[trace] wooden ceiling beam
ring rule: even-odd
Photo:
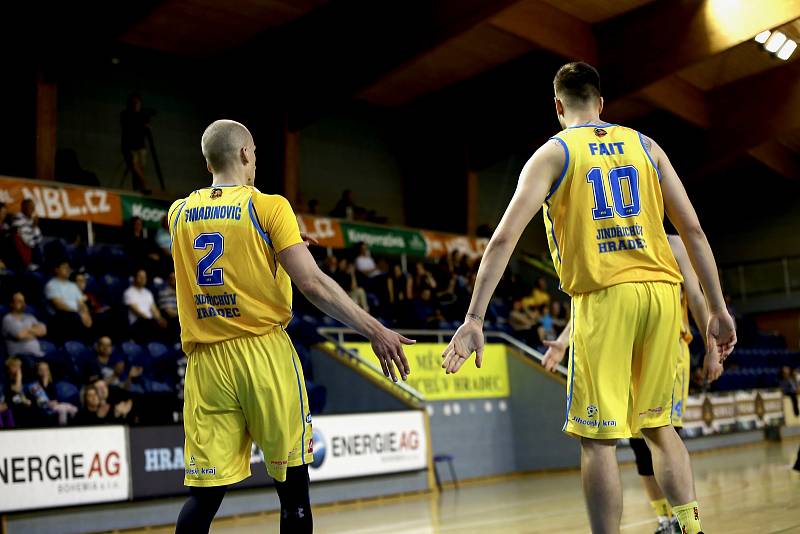
[[[598,54],[605,81],[604,92],[611,98],[633,93],[686,67],[750,39],[763,30],[774,28],[796,19],[800,10],[800,0],[773,0],[766,2],[747,0],[663,0],[648,4],[640,8],[595,26],[595,33],[599,47]]]

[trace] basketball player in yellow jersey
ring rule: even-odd
[[[252,440],[262,449],[269,476],[274,478],[281,505],[281,533],[311,533],[313,528],[309,499],[308,464],[313,460],[311,419],[300,361],[285,330],[292,316],[292,280],[312,304],[369,338],[386,376],[406,378],[410,370],[401,345],[413,342],[387,329],[355,305],[336,283],[321,272],[300,236],[296,218],[286,198],[262,194],[255,187],[255,144],[249,131],[236,121],[213,122],[202,135],[202,151],[213,178],[212,185],[175,202],[169,211],[182,347],[188,356],[184,402],[185,454],[185,484],[190,487],[190,496],[180,514],[175,531],[179,534],[207,532],[224,496],[226,487],[249,477]]]
[[[618,533],[623,502],[616,456],[616,440],[642,432],[652,452],[656,480],[671,503],[685,533],[700,533],[699,514],[688,452],[670,422],[680,326],[679,284],[683,281],[663,229],[664,209],[679,232],[705,294],[708,309],[706,373],[712,381],[722,372],[721,359],[732,351],[736,340],[734,324],[725,307],[713,255],[687,194],[664,151],[653,141],[631,129],[601,121],[602,101],[598,71],[584,63],[570,63],[559,69],[554,81],[556,113],[564,130],[537,150],[523,168],[514,196],[484,252],[467,316],[443,354],[446,372],[457,372],[474,351],[480,367],[484,343],[482,328],[485,310],[524,228],[544,203],[546,228],[554,263],[564,291],[572,296],[572,337],[569,366],[566,432],[581,439],[583,488],[594,533]]]
[[[668,242],[684,279],[681,289],[681,303],[682,315],[680,335],[680,349],[673,391],[671,424],[677,429],[682,427],[682,419],[688,395],[688,386],[691,367],[691,359],[689,348],[692,338],[689,320],[689,309],[697,325],[705,325],[708,321],[708,313],[703,293],[680,236],[668,235]],[[659,524],[655,534],[680,533],[680,527],[672,512],[671,506],[655,480],[651,453],[644,439],[639,434],[630,439],[630,446],[634,453],[638,472]],[[570,344],[571,320],[556,340],[543,342],[547,347],[542,363],[547,370],[555,371],[557,365],[561,363]]]

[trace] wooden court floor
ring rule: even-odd
[[[589,529],[577,471],[561,473],[520,476],[498,481],[468,484],[457,490],[447,490],[438,496],[429,494],[342,505],[324,506],[314,510],[315,532],[327,534],[375,534],[392,533],[415,534],[462,533],[498,534],[515,533],[587,533]],[[748,533],[769,534],[800,533],[800,473],[791,470],[800,440],[791,438],[781,444],[767,443],[693,454],[693,463],[705,534],[725,534]],[[622,468],[625,504],[622,525],[623,534],[651,534],[656,525],[632,464]],[[217,520],[212,528],[214,534],[278,533],[278,518],[274,513],[258,516]],[[168,533],[171,529],[148,529],[148,533]]]

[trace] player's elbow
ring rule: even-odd
[[[321,293],[322,287],[322,282],[319,276],[313,273],[306,276],[300,277],[294,281],[300,291],[310,300],[312,300]]]
[[[698,220],[690,223],[683,225],[680,231],[681,238],[685,241],[701,241],[706,239],[705,234]]]

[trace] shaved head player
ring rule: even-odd
[[[734,322],[726,310],[712,251],[681,181],[661,147],[637,131],[600,120],[603,103],[598,72],[586,63],[569,63],[560,68],[554,79],[556,113],[563,130],[537,150],[523,168],[515,194],[484,253],[467,316],[443,354],[446,372],[457,372],[474,351],[480,367],[484,345],[483,320],[487,306],[524,228],[544,204],[547,237],[562,289],[572,297],[572,335],[567,384],[567,410],[564,431],[580,439],[582,480],[593,533],[618,534],[622,509],[622,492],[616,456],[616,441],[642,432],[652,453],[655,478],[671,504],[685,534],[698,534],[702,529],[688,452],[670,422],[681,325],[680,288],[682,277],[663,228],[664,210],[679,232],[705,294],[709,313],[707,331],[709,357],[705,372],[713,380],[722,372],[722,359],[731,352],[736,341]]]
[[[178,517],[176,534],[207,533],[224,496],[226,488],[250,476],[250,455],[252,440],[262,449],[269,476],[274,478],[281,505],[280,532],[304,534],[313,530],[309,498],[308,464],[313,461],[311,421],[301,364],[285,329],[292,317],[292,282],[320,309],[369,338],[386,377],[405,379],[410,371],[401,345],[414,343],[386,328],[355,305],[337,284],[321,272],[303,241],[290,203],[282,196],[261,194],[254,186],[256,163],[254,138],[241,123],[221,119],[209,125],[202,137],[202,151],[212,176],[212,186],[197,190],[172,204],[169,213],[182,345],[187,357],[184,410],[185,448],[185,484],[190,487],[190,496]]]

